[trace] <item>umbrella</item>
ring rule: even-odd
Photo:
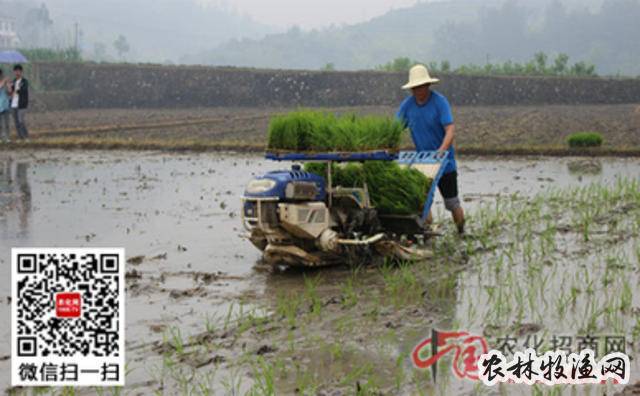
[[[6,50],[4,51],[0,51],[0,63],[24,63],[28,62],[27,58],[21,53],[19,51],[13,50]]]

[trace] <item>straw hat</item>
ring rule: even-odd
[[[436,78],[432,78],[429,74],[427,68],[423,65],[418,64],[412,67],[409,72],[409,81],[401,89],[409,89],[420,86],[426,84],[434,84],[439,82],[440,80]]]

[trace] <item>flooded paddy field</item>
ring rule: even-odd
[[[24,246],[125,247],[128,259],[126,308],[127,394],[365,394],[612,394],[622,388],[611,385],[536,387],[508,385],[492,388],[456,376],[450,353],[439,362],[435,383],[431,371],[414,369],[410,357],[413,349],[435,329],[483,335],[492,348],[506,342],[521,351],[525,342],[544,350],[563,337],[571,337],[575,348],[579,337],[590,335],[604,348],[606,337],[622,336],[627,353],[636,358],[640,325],[639,263],[640,259],[640,159],[597,158],[459,158],[460,192],[469,218],[467,236],[458,237],[438,198],[435,215],[442,236],[428,242],[436,258],[420,263],[349,268],[345,266],[313,271],[269,271],[260,265],[258,251],[245,239],[238,213],[243,188],[253,175],[289,165],[266,161],[257,155],[224,153],[176,154],[149,152],[92,151],[88,153],[57,151],[0,151],[0,251],[5,252],[0,262],[0,338],[9,340],[9,248]],[[9,342],[0,348],[0,389],[9,388]],[[640,379],[640,366],[633,359],[632,383]],[[92,394],[96,390],[78,389],[78,393]]]

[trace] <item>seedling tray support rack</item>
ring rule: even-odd
[[[380,151],[374,151],[370,152],[347,152],[325,153],[279,152],[267,152],[265,158],[270,160],[279,161],[314,162],[328,162],[328,189],[330,192],[332,188],[331,173],[331,166],[333,162],[393,161],[410,167],[417,164],[438,166],[425,201],[421,218],[423,222],[426,220],[434,200],[435,192],[449,160],[449,152],[429,151],[402,151],[398,152]],[[331,195],[330,193],[329,198],[331,201]]]

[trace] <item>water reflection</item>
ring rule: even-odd
[[[9,198],[11,194],[11,166],[12,162],[10,158],[9,158],[1,162],[2,166],[0,169],[0,209],[4,212],[5,207],[9,204]]]
[[[31,187],[28,178],[29,163],[25,162],[18,162],[14,165],[12,158],[7,158],[2,161],[0,169],[0,223],[2,227],[2,233],[5,239],[14,236],[9,234],[12,230],[17,231],[17,236],[26,236],[29,228],[29,221],[32,204],[32,200]],[[17,218],[17,227],[11,226],[15,215]]]
[[[567,167],[570,174],[579,176],[582,175],[601,175],[603,168],[602,162],[597,159],[593,159],[583,159],[573,160],[567,163]]]

